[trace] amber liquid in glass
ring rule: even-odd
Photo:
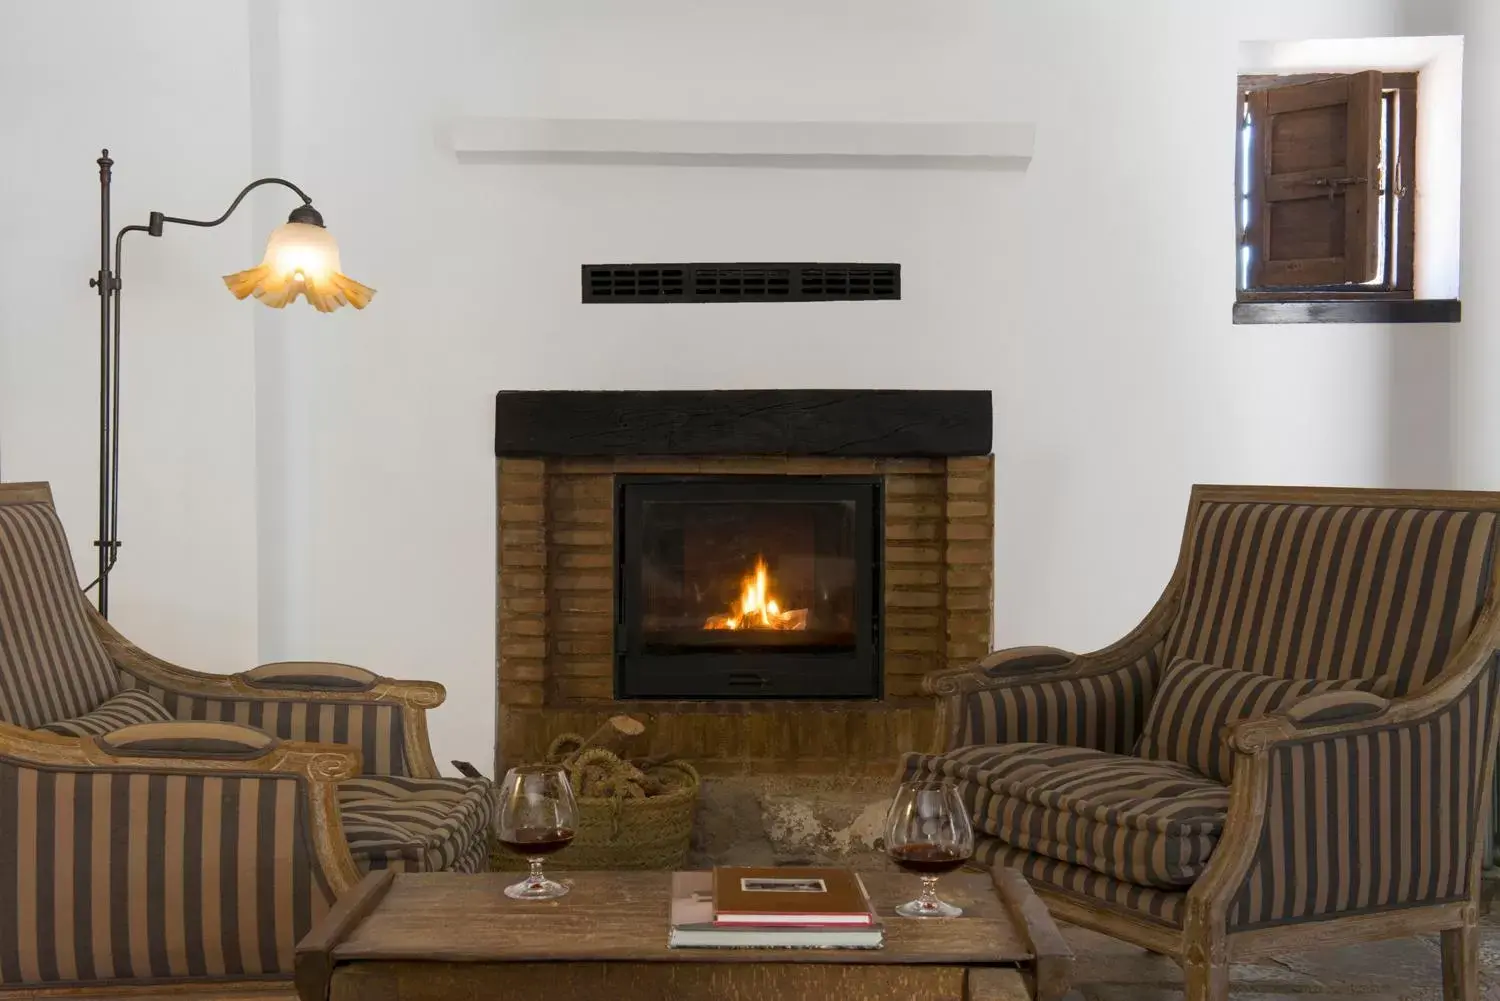
[[[502,845],[515,854],[527,857],[540,857],[554,853],[568,846],[576,834],[571,828],[521,827],[511,832],[510,836],[499,838]]]
[[[946,846],[924,843],[897,845],[887,853],[899,867],[909,872],[925,875],[937,875],[952,872],[962,867],[970,857]]]

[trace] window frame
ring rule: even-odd
[[[1337,79],[1359,69],[1339,73],[1269,74],[1243,74],[1237,77],[1233,204],[1236,239],[1234,256],[1236,303],[1295,303],[1357,301],[1395,301],[1414,300],[1416,139],[1418,72],[1382,72],[1381,88],[1394,114],[1389,121],[1396,141],[1387,143],[1385,188],[1381,200],[1387,234],[1386,275],[1395,277],[1382,285],[1356,289],[1343,285],[1290,288],[1256,289],[1242,286],[1242,257],[1246,244],[1246,226],[1242,224],[1241,204],[1246,188],[1243,130],[1248,94],[1256,91]],[[1259,214],[1252,204],[1249,215],[1252,220]]]

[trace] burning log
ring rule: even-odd
[[[763,559],[758,556],[754,572],[742,580],[742,596],[730,612],[710,616],[704,623],[704,630],[776,630],[781,631],[806,630],[809,610],[805,608],[782,610],[770,591],[770,574]]]

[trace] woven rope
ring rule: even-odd
[[[577,734],[562,734],[549,745],[547,760],[566,767],[577,799],[579,817],[574,840],[569,847],[547,861],[549,869],[678,869],[685,863],[700,784],[700,776],[688,761],[674,760],[651,765],[644,770],[601,747],[578,751],[585,739]],[[492,851],[492,869],[526,869],[526,860],[502,849]]]

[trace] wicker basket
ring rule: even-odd
[[[641,799],[578,797],[579,820],[574,839],[568,848],[547,859],[546,869],[595,870],[624,869],[681,869],[687,854],[700,785],[697,772],[688,762],[674,761],[667,766],[683,773],[681,784],[666,793]],[[527,860],[496,845],[492,850],[492,870],[514,870],[527,868]]]

